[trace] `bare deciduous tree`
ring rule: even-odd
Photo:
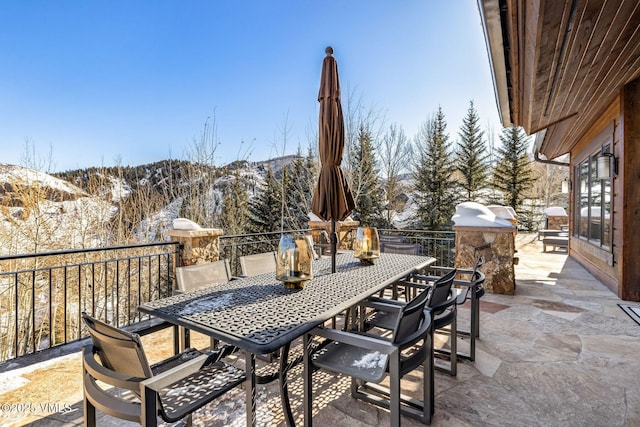
[[[404,190],[401,178],[402,174],[408,172],[408,165],[410,164],[411,146],[402,128],[395,124],[391,124],[383,138],[381,146],[379,150],[380,162],[380,171],[382,176],[387,208],[385,213],[386,217],[385,220],[389,225],[392,223],[393,213],[401,207],[397,198]]]
[[[382,112],[373,105],[368,107],[364,105],[364,100],[362,95],[356,96],[353,91],[349,91],[345,99],[343,98],[343,113],[345,128],[345,146],[343,164],[343,169],[349,182],[362,182],[367,179],[362,175],[364,170],[358,163],[359,159],[359,141],[361,129],[366,129],[373,151],[377,152],[380,145],[386,120]],[[362,189],[356,186],[351,189],[354,200],[358,200],[361,196]]]
[[[185,150],[185,158],[190,162],[185,173],[184,180],[190,184],[185,187],[185,192],[179,195],[184,199],[183,212],[184,216],[205,227],[212,227],[218,223],[222,197],[220,193],[215,191],[214,184],[218,174],[216,166],[216,152],[219,145],[215,115],[213,118],[208,117],[204,124],[199,139],[194,139],[190,147]]]

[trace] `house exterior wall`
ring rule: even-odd
[[[640,245],[634,235],[640,228],[640,196],[638,188],[640,181],[640,81],[634,81],[624,87],[570,151],[571,174],[570,205],[570,247],[569,254],[622,299],[632,301],[640,301]],[[611,179],[611,211],[609,217],[603,226],[611,228],[611,245],[604,247],[595,245],[579,235],[578,231],[580,226],[577,222],[575,197],[577,190],[575,183],[579,180],[576,169],[579,164],[601,148],[603,144],[611,144],[612,152],[618,160],[618,174]]]
[[[613,227],[612,244],[610,248],[605,248],[594,245],[578,235],[578,231],[582,224],[576,222],[576,210],[577,184],[579,180],[576,171],[577,166],[595,152],[599,150],[603,144],[610,143],[613,147],[613,152],[617,156],[620,150],[620,98],[618,95],[585,133],[578,143],[574,146],[570,153],[571,165],[571,182],[573,183],[570,194],[570,244],[569,254],[614,292],[619,295],[619,276],[616,264],[619,260],[622,247],[621,235],[617,231],[620,218],[620,213],[617,204],[619,198],[617,192],[620,187],[620,177],[614,177],[612,181],[613,189],[613,211],[610,215],[611,224],[606,224]]]
[[[622,188],[624,192],[620,198],[622,222],[622,227],[620,231],[620,238],[623,242],[623,253],[619,268],[621,280],[621,291],[619,295],[622,299],[630,301],[640,301],[640,240],[637,233],[640,229],[640,80],[635,80],[624,87],[621,98],[623,139],[624,150],[620,152],[620,166],[619,175],[626,185]]]

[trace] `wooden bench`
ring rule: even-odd
[[[554,247],[554,251],[557,248],[563,248],[568,249],[568,236],[550,236],[548,237],[544,237],[542,241],[543,243],[543,252],[546,252],[548,246]]]

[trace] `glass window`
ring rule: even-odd
[[[611,246],[611,223],[610,219],[612,190],[610,178],[601,180],[597,178],[596,165],[597,158],[601,155],[601,151],[597,151],[576,166],[575,174],[577,182],[574,204],[575,208],[575,221],[574,234],[598,246],[607,247]],[[605,150],[610,149],[606,145]]]
[[[598,153],[591,156],[590,163],[589,190],[590,188],[589,201],[589,240],[595,243],[599,244],[601,240],[602,230],[601,214],[602,186],[601,182],[597,177],[597,172],[596,163],[599,153]]]
[[[586,161],[579,165],[577,169],[578,183],[577,187],[578,191],[576,196],[577,206],[576,212],[577,214],[576,222],[578,225],[578,234],[582,237],[588,237],[588,226],[589,204],[589,193],[588,189],[589,185],[589,170],[590,162]]]
[[[602,204],[603,208],[602,217],[603,229],[602,244],[607,247],[611,247],[611,232],[611,220],[612,212],[611,197],[612,193],[611,182],[611,178],[602,181],[603,185],[603,199]]]

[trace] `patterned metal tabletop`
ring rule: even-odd
[[[264,354],[275,350],[360,301],[417,270],[422,270],[436,261],[430,257],[382,253],[373,265],[361,265],[351,251],[337,255],[337,273],[331,274],[331,258],[323,258],[314,262],[314,279],[306,283],[304,289],[286,289],[282,282],[276,281],[274,273],[238,279],[222,284],[146,303],[138,307],[140,311],[217,338],[256,354]]]

